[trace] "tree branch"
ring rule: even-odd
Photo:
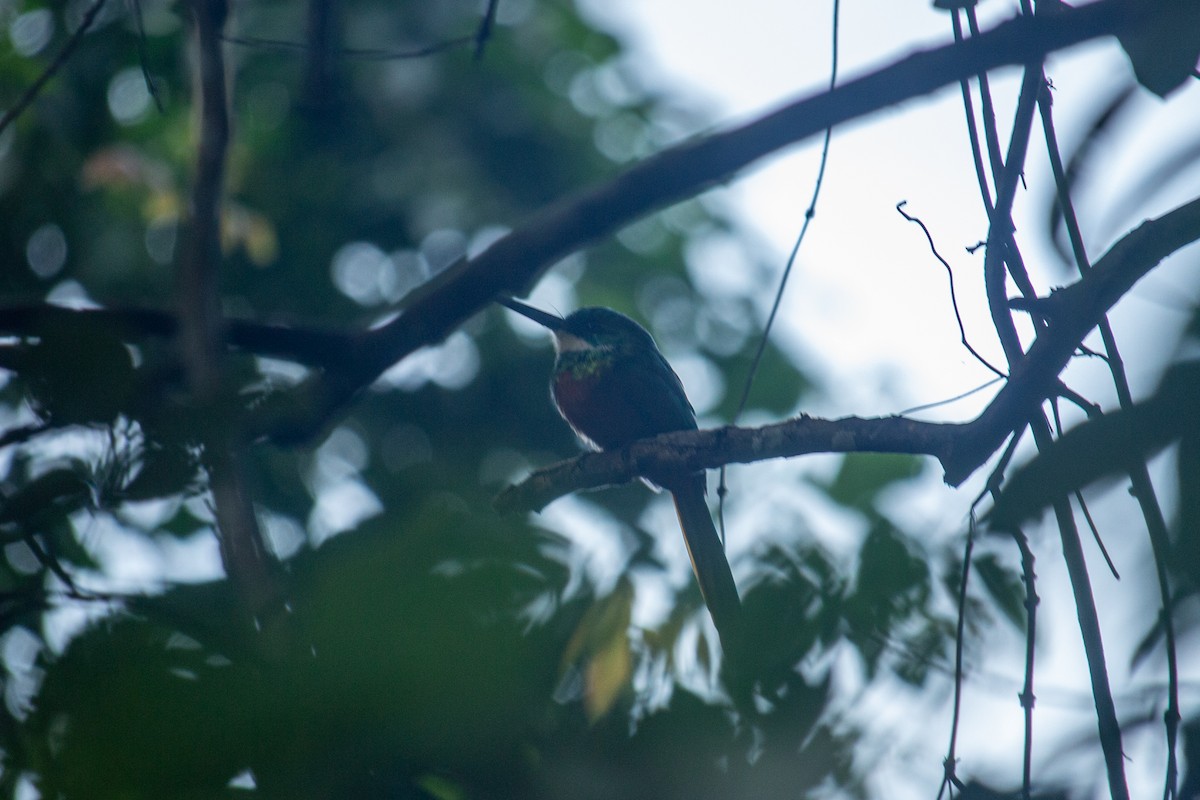
[[[210,419],[197,426],[204,448],[204,463],[208,469],[223,566],[245,602],[250,615],[264,625],[275,622],[281,597],[281,589],[244,483],[239,454],[241,443],[239,426],[227,424],[220,411],[225,327],[219,297],[220,243],[220,213],[229,131],[226,73],[220,36],[228,13],[227,0],[191,0],[196,40],[200,117],[196,173],[193,184],[186,246],[180,257],[177,292],[179,343],[195,406]]]
[[[571,491],[596,488],[628,482],[643,474],[712,468],[731,463],[747,463],[769,459],[827,452],[882,452],[930,455],[944,460],[950,456],[960,424],[924,422],[901,417],[822,419],[804,416],[758,428],[729,426],[705,430],[672,432],[613,451],[588,453],[539,469],[523,481],[502,491],[493,502],[500,511],[539,510],[551,501]]]
[[[123,308],[77,309],[45,304],[0,307],[0,335],[34,336],[47,329],[66,327],[81,331],[82,336],[91,331],[109,331],[128,341],[158,337],[170,339],[179,334],[179,318],[174,314],[150,308]],[[231,348],[261,356],[283,359],[310,366],[332,368],[343,363],[358,341],[358,334],[298,325],[258,322],[250,320],[224,319],[225,344]]]

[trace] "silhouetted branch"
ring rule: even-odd
[[[193,397],[197,407],[211,413],[217,406],[221,391],[221,359],[224,349],[224,325],[219,296],[219,270],[221,262],[219,222],[229,130],[225,67],[220,36],[228,10],[225,0],[193,0],[200,110],[200,132],[187,238],[180,260],[178,293],[179,339]],[[268,623],[267,613],[277,608],[282,592],[246,489],[239,458],[241,431],[215,419],[199,427],[204,445],[204,462],[208,470],[223,565],[254,618]]]
[[[93,330],[110,332],[130,342],[156,337],[171,338],[179,333],[179,320],[174,314],[154,309],[132,308],[77,309],[45,304],[0,307],[0,335],[31,336],[52,328],[79,330],[82,336]],[[356,334],[297,325],[258,322],[247,320],[225,319],[225,344],[230,348],[261,356],[288,360],[315,367],[335,367],[345,361],[355,346],[358,338]]]
[[[951,423],[930,423],[901,417],[822,419],[805,416],[757,428],[729,426],[715,429],[674,432],[633,443],[627,447],[607,452],[589,453],[539,469],[520,483],[505,489],[494,501],[500,511],[539,510],[556,498],[571,491],[621,484],[650,473],[714,468],[731,463],[748,463],[775,458],[830,452],[884,452],[932,455],[943,460],[951,457],[956,431],[962,426]]]
[[[488,0],[488,3],[474,38],[474,57],[477,62],[482,58],[486,45],[492,36],[499,0]]]
[[[904,210],[907,200],[897,203],[896,209],[904,219],[919,226],[926,238],[931,252],[945,269],[948,277],[950,298],[952,303],[952,307],[960,333],[960,341],[972,356],[983,365],[999,377],[1006,377],[1004,372],[997,368],[984,358],[970,343],[967,337],[960,310],[958,304],[953,271],[948,261],[939,253],[931,233],[923,221],[919,218],[911,215]],[[987,185],[981,182],[981,188]]]
[[[194,393],[206,402],[215,398],[219,381],[218,357],[222,349],[223,324],[218,287],[221,258],[220,235],[220,208],[229,132],[225,67],[219,36],[228,11],[225,0],[192,0],[198,73],[199,141],[183,249],[178,262],[177,311],[179,318],[179,338],[184,361]]]

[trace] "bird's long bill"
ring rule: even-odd
[[[564,322],[562,318],[533,307],[511,298],[502,296],[497,298],[498,302],[513,311],[520,314],[553,331],[561,330]]]

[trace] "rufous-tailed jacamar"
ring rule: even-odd
[[[577,310],[564,319],[509,298],[499,298],[501,304],[549,329],[554,335],[556,356],[550,392],[560,414],[586,444],[598,450],[617,449],[634,441],[672,431],[697,429],[696,418],[680,380],[658,349],[651,335],[633,319],[607,308],[590,307]],[[700,590],[727,653],[741,634],[741,603],[726,557],[705,501],[706,481],[703,471],[647,475],[648,480],[671,492]]]

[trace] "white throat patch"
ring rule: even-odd
[[[596,349],[596,346],[572,334],[561,331],[554,331],[554,341],[556,352],[584,351],[589,350]]]

